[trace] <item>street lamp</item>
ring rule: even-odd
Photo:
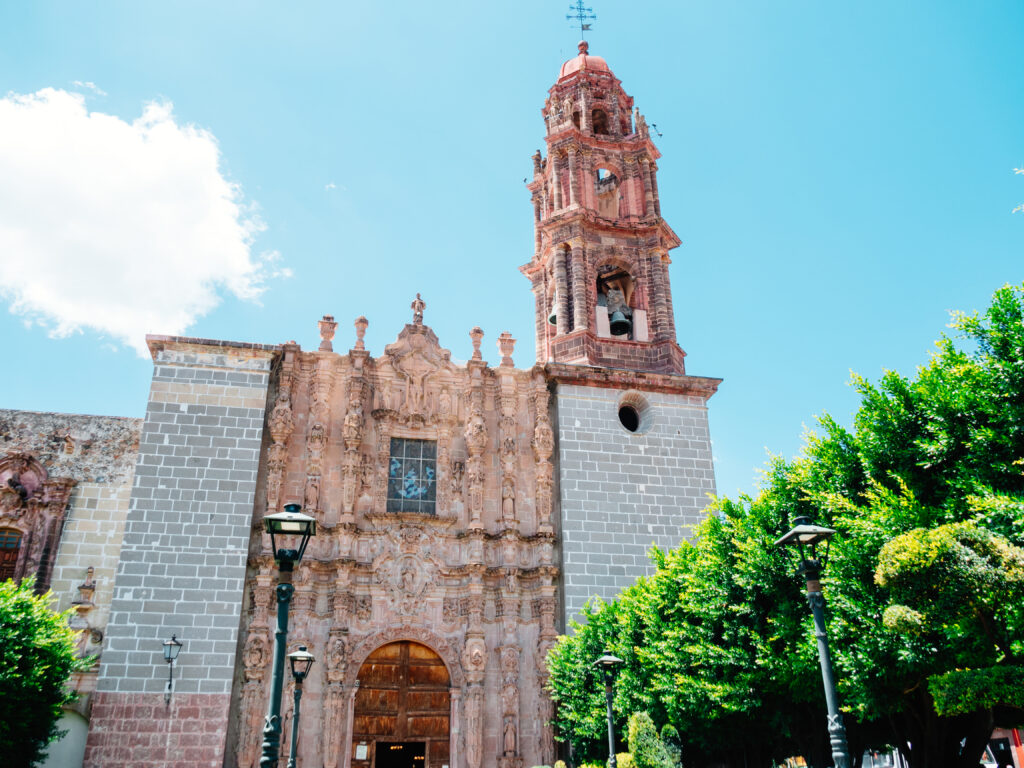
[[[287,504],[284,512],[266,515],[264,519],[265,529],[271,538],[271,548],[279,570],[279,582],[276,589],[277,599],[277,628],[275,634],[271,694],[263,734],[261,768],[277,768],[281,733],[280,710],[283,683],[284,665],[288,626],[288,611],[294,588],[291,583],[294,564],[300,561],[310,538],[316,531],[316,520],[302,513],[300,504]],[[297,548],[285,548],[278,545],[293,537],[300,537]]]
[[[298,729],[300,713],[300,701],[302,690],[301,686],[315,660],[314,656],[308,652],[306,646],[299,646],[298,650],[288,655],[295,684],[294,689],[294,702],[291,739],[287,768],[296,768],[296,760]]]
[[[799,550],[800,562],[797,573],[806,579],[807,599],[811,609],[814,622],[828,715],[828,729],[835,768],[850,768],[850,760],[845,730],[838,707],[836,690],[826,632],[824,613],[825,602],[820,583],[820,577],[826,565],[830,541],[835,530],[811,524],[810,517],[802,516],[794,518],[794,527],[774,543],[778,546],[794,546]],[[818,547],[824,543],[824,548],[819,556]]]
[[[171,700],[173,685],[173,665],[183,644],[182,642],[176,639],[176,635],[172,633],[172,638],[162,642],[164,659],[168,664],[169,675],[164,697],[165,699],[165,704],[169,705]]]
[[[623,660],[607,653],[594,662],[593,665],[602,671],[605,685],[609,758],[609,768],[617,768],[613,716],[613,681],[618,668],[624,664]]]

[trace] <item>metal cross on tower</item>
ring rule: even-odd
[[[576,0],[575,4],[569,7],[572,12],[566,16],[567,19],[572,20],[579,24],[582,39],[584,31],[592,30],[589,21],[597,20],[596,14],[593,13],[593,9],[583,5],[583,0]]]

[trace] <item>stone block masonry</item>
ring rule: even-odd
[[[97,686],[84,766],[92,768],[137,765],[167,767],[176,765],[219,766],[223,764],[242,599],[270,370],[277,347],[166,337],[148,337],[155,367],[141,438]],[[162,699],[168,672],[161,646],[173,633],[185,643],[175,664],[174,700],[168,709]]]
[[[576,618],[587,600],[595,595],[608,602],[641,576],[654,572],[647,553],[652,545],[667,549],[678,545],[690,528],[700,521],[715,486],[706,404],[708,393],[645,392],[559,382],[557,392],[558,448],[565,619]],[[631,433],[619,422],[618,411],[624,399],[640,411],[640,429]],[[683,381],[692,377],[673,377]]]

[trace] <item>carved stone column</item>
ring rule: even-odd
[[[238,766],[253,766],[258,759],[262,738],[262,732],[268,692],[265,683],[271,659],[271,636],[269,626],[269,610],[272,598],[272,580],[269,567],[262,567],[251,585],[254,609],[242,655],[244,679],[239,710],[239,735],[237,751]]]
[[[578,151],[577,147],[569,147],[567,150],[568,158],[569,180],[569,206],[577,204],[579,200],[578,193]]]
[[[658,190],[657,173],[657,168],[651,168],[651,183],[653,196],[654,208],[656,215],[661,216],[660,199]]]
[[[351,742],[351,730],[345,728],[345,699],[343,681],[348,664],[349,645],[347,629],[336,628],[331,630],[327,645],[326,664],[327,687],[324,697],[322,732],[325,740],[324,749],[324,768],[337,768],[346,736]]]
[[[461,768],[459,761],[461,756],[460,751],[461,724],[460,722],[461,690],[453,687],[450,691],[450,731],[449,764],[450,768]]]
[[[556,642],[555,617],[556,604],[552,579],[548,573],[549,578],[545,578],[541,589],[542,597],[537,600],[539,616],[539,634],[535,660],[539,709],[538,714],[539,723],[540,763],[546,765],[551,765],[555,755],[554,732],[551,722],[553,718],[553,705],[547,687],[550,678],[546,664],[547,654]]]
[[[533,195],[533,201],[535,221],[535,248],[534,259],[538,258],[541,252],[542,240],[542,234],[540,225],[542,216],[541,203],[542,198],[538,192]]]
[[[470,530],[483,528],[482,516],[484,497],[485,474],[484,455],[488,440],[486,423],[483,416],[483,402],[484,398],[482,370],[487,366],[483,361],[470,360],[469,364],[472,378],[469,391],[470,411],[465,430],[465,438],[468,456],[466,464],[466,481],[468,500],[469,519],[468,526]]]
[[[306,444],[306,480],[303,505],[306,514],[316,516],[321,510],[321,482],[323,457],[327,444],[330,419],[330,394],[333,387],[334,371],[334,358],[331,352],[318,352],[313,373],[310,382],[310,424]]]
[[[358,691],[360,681],[356,680],[349,691],[346,698],[345,729],[342,735],[342,764],[343,768],[351,768],[352,750],[353,749],[352,738],[354,718],[354,701]]]
[[[630,216],[635,217],[640,216],[643,208],[637,189],[639,170],[635,158],[631,157],[624,157],[624,183],[627,209]]]
[[[537,368],[534,375],[533,386],[533,397],[535,416],[535,425],[532,446],[536,463],[535,489],[535,498],[538,532],[544,534],[553,533],[552,514],[553,466],[550,460],[554,446],[554,435],[549,416],[549,396],[546,379],[542,370]]]
[[[667,337],[674,340],[676,337],[676,329],[674,320],[674,316],[671,285],[669,275],[669,266],[671,262],[670,258],[667,252],[660,257],[660,262],[662,273],[662,281],[665,305],[667,325]]]
[[[378,469],[376,473],[373,494],[373,509],[376,514],[383,514],[386,510],[386,506],[391,433],[395,412],[386,407],[372,411],[377,429],[376,461]]]
[[[573,316],[573,331],[589,328],[587,304],[587,273],[582,240],[577,238],[572,241],[571,246],[572,276]]]
[[[561,181],[560,176],[561,168],[560,157],[557,152],[551,152],[549,159],[551,167],[551,179],[553,195],[553,208],[555,212],[563,208]]]
[[[515,562],[517,554],[515,540],[506,535],[506,545],[503,549],[503,560],[506,564],[503,568],[502,586],[499,590],[499,603],[503,633],[503,644],[498,650],[501,678],[500,698],[502,718],[499,734],[498,761],[499,768],[522,768],[521,748],[520,686],[520,644],[516,634],[520,616],[520,603],[518,569],[508,563]]]
[[[488,654],[483,629],[483,612],[484,602],[482,576],[485,569],[481,561],[469,564],[470,581],[468,588],[469,594],[467,598],[468,620],[467,636],[462,658],[467,684],[465,707],[465,743],[468,768],[481,768],[482,759],[483,719],[483,682],[485,677]],[[482,550],[479,554],[482,560]]]
[[[556,248],[554,256],[554,272],[556,305],[555,309],[556,315],[556,333],[560,336],[566,334],[569,328],[568,305],[568,296],[569,292],[566,269],[566,250],[560,246]]]
[[[515,372],[511,365],[511,347],[515,342],[509,337],[508,354],[503,360],[498,369],[500,406],[499,435],[499,456],[502,475],[501,484],[501,527],[506,528],[514,528],[517,523],[517,497],[516,476],[517,442],[517,393]],[[505,358],[510,363],[505,366]],[[499,339],[500,346],[503,339]]]
[[[584,82],[579,89],[580,129],[584,135],[592,135],[591,114],[590,103],[588,89]]]
[[[354,349],[349,352],[353,365],[353,371],[348,383],[348,404],[342,430],[344,449],[342,468],[343,487],[342,502],[342,522],[349,523],[354,521],[355,504],[361,482],[362,461],[360,451],[364,427],[364,404],[366,400],[366,380],[363,374],[364,366],[368,351]]]
[[[643,182],[645,202],[645,217],[652,217],[655,215],[654,198],[651,175],[650,162],[647,157],[643,157],[640,162],[641,171]]]

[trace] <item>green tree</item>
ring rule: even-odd
[[[629,750],[636,768],[673,768],[674,764],[668,751],[663,743],[653,722],[646,712],[633,713],[628,722],[628,742]]]
[[[876,385],[855,376],[862,402],[850,430],[825,415],[797,460],[772,460],[758,496],[717,500],[693,541],[669,553],[654,553],[657,570],[610,604],[593,606],[587,623],[553,649],[550,659],[559,726],[582,755],[595,752],[603,708],[599,683],[583,669],[606,647],[627,662],[616,682],[615,710],[620,720],[629,712],[648,711],[656,724],[672,723],[682,736],[684,763],[763,766],[798,752],[818,767],[829,763],[822,698],[810,616],[791,563],[771,544],[802,513],[838,530],[824,584],[829,606],[829,633],[854,763],[866,747],[896,745],[914,768],[974,768],[992,724],[1019,724],[1019,659],[1024,641],[1017,554],[1024,538],[1024,289],[1004,287],[983,314],[955,316],[952,325],[961,339],[941,338],[931,359],[910,378],[887,372]]]
[[[74,632],[68,625],[68,613],[56,613],[50,609],[52,594],[36,595],[32,581],[27,579],[18,584],[12,581],[0,582],[0,752],[9,766],[34,766],[43,758],[47,745],[58,736],[57,722],[64,706],[73,700],[74,694],[67,685],[72,672],[87,669],[92,660],[77,658]]]

